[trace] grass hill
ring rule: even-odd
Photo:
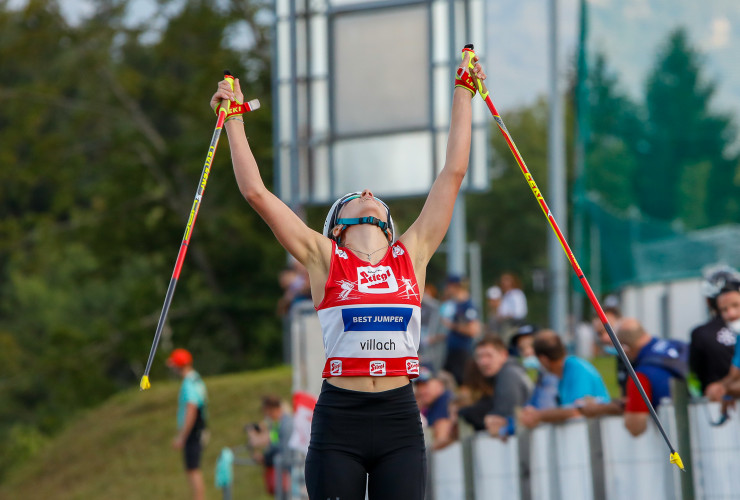
[[[150,390],[141,393],[137,387],[116,395],[101,406],[85,413],[73,422],[37,455],[11,472],[0,486],[0,500],[34,500],[38,499],[61,500],[132,500],[181,499],[190,498],[182,464],[181,452],[172,449],[171,443],[176,431],[175,415],[179,382],[154,380]],[[211,439],[204,453],[202,465],[209,499],[220,499],[222,493],[214,487],[214,467],[221,449],[225,446],[243,445],[246,440],[244,424],[261,419],[260,398],[263,393],[276,393],[288,399],[291,382],[289,366],[261,371],[205,378],[209,394],[209,410]],[[267,500],[271,498],[264,492],[261,467],[256,466],[235,466],[233,499]]]
[[[154,380],[152,388],[144,393],[135,388],[116,395],[101,406],[85,413],[71,424],[33,459],[12,471],[0,487],[0,500],[149,500],[189,498],[180,453],[170,448],[175,432],[175,415],[179,382]],[[274,369],[205,378],[209,393],[211,441],[205,451],[202,463],[209,499],[221,499],[221,492],[214,487],[214,467],[221,448],[245,443],[244,424],[261,419],[260,396],[265,393],[276,393],[285,398],[289,398],[291,381],[289,366]],[[233,499],[272,500],[263,489],[261,469],[256,466],[235,466]],[[593,360],[614,397],[618,393],[613,357],[602,357]]]

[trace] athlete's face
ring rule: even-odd
[[[477,347],[475,351],[475,360],[482,374],[487,377],[490,377],[498,374],[508,357],[508,353],[500,350],[491,345],[484,344]]]
[[[730,323],[740,319],[740,292],[736,291],[732,291],[723,293],[717,297],[717,307],[725,323]]]
[[[362,193],[344,204],[339,213],[339,218],[354,218],[372,216],[386,222],[387,214],[385,206],[373,196],[373,192],[366,188]]]

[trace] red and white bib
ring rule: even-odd
[[[349,376],[396,376],[405,375],[415,379],[419,374],[418,348],[420,337],[420,295],[411,259],[402,243],[396,242],[390,247],[381,261],[374,265],[360,259],[351,252],[332,243],[332,258],[323,301],[316,307],[322,328],[324,345],[327,358],[322,377]]]

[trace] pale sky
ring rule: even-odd
[[[539,96],[547,94],[550,70],[549,61],[549,43],[550,37],[549,4],[550,0],[489,0],[487,7],[487,47],[489,52],[486,56],[488,80],[488,87],[494,96],[497,108],[504,114],[506,109],[516,108],[523,104],[529,104]],[[561,89],[566,85],[570,59],[575,52],[578,34],[578,0],[558,0],[559,73]]]
[[[736,62],[736,54],[740,53],[740,0],[589,0],[589,36],[591,55],[596,48],[606,53],[610,67],[618,71],[623,88],[634,98],[641,102],[647,72],[655,61],[659,43],[663,41],[671,30],[680,25],[688,26],[691,42],[700,49],[704,56],[706,76],[719,84],[715,107],[740,115],[740,66]],[[506,110],[532,103],[539,95],[546,95],[548,91],[549,0],[488,0],[486,25],[488,53],[485,57],[489,77],[488,86],[498,107],[505,117]],[[558,0],[560,71],[560,86],[564,87],[575,54],[579,23],[579,0]],[[61,0],[60,4],[65,16],[74,24],[94,10],[94,0]],[[132,0],[129,7],[132,23],[150,17],[155,13],[154,0]],[[247,46],[253,41],[245,25],[237,28],[233,38],[237,47]],[[9,0],[10,7],[23,6],[27,0]],[[171,10],[179,8],[181,1],[170,3]]]
[[[740,116],[740,67],[737,63],[737,55],[740,51],[740,2],[733,0],[678,1],[674,0],[590,0],[591,16],[590,35],[591,47],[597,47],[605,52],[611,66],[619,71],[620,79],[630,94],[634,96],[642,96],[648,72],[655,62],[659,50],[670,32],[679,27],[688,28],[690,43],[702,53],[704,63],[702,67],[705,76],[718,84],[715,107],[724,111],[732,111],[735,116]]]

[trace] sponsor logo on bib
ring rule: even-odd
[[[332,360],[330,363],[330,375],[335,376],[340,376],[342,373],[342,361],[340,360]]]
[[[413,375],[419,375],[419,361],[415,359],[410,359],[406,360],[406,370],[408,374]]]
[[[370,361],[369,371],[371,376],[384,376],[386,373],[386,365],[385,361],[375,360],[377,361]]]
[[[391,268],[387,266],[379,266],[375,267],[363,266],[357,268],[358,276],[358,290],[364,293],[379,294],[392,293],[397,291],[399,287],[395,276]]]

